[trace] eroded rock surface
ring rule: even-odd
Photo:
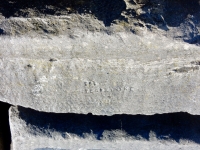
[[[199,149],[199,116],[192,116],[188,114],[200,115],[200,55],[200,0],[194,0],[62,0],[0,0],[0,101],[19,106],[10,108],[10,122],[12,134],[13,150],[33,149],[38,150],[91,149],[132,149],[168,149]],[[138,116],[137,114],[150,115],[154,116]],[[165,115],[162,113],[175,113]],[[25,106],[33,109],[26,109]]]
[[[199,56],[199,47],[181,42],[175,42],[164,37],[155,35],[149,32],[144,33],[146,37],[122,32],[111,35],[87,32],[76,30],[77,37],[71,38],[68,36],[51,37],[51,39],[23,37],[0,37],[3,45],[0,49],[1,56],[0,65],[1,72],[0,85],[0,100],[6,102],[47,112],[68,113],[91,113],[99,115],[128,114],[149,114],[175,112],[183,111],[193,114],[200,114],[199,105],[200,105],[199,96],[200,77],[199,66],[200,57]]]
[[[193,114],[200,114],[199,105],[199,63],[200,59],[199,54],[199,1],[195,0],[191,2],[188,0],[180,1],[178,0],[174,1],[168,0],[164,1],[150,0],[124,0],[103,1],[85,0],[67,1],[61,0],[57,1],[53,0],[48,1],[44,0],[40,1],[6,0],[0,4],[0,30],[1,34],[0,61],[1,76],[0,81],[0,100],[15,105],[33,108],[33,109],[47,112],[68,113],[91,113],[99,115],[128,114],[149,114],[175,112],[183,111]]]
[[[148,116],[142,115],[125,115],[103,116],[94,116],[90,114],[86,115],[72,114],[61,114],[38,112],[33,110],[20,107],[11,107],[10,112],[10,123],[13,142],[12,146],[13,150],[36,150],[55,150],[78,149],[121,149],[152,150],[168,150],[172,149],[177,150],[179,149],[186,150],[190,149],[195,150],[200,148],[199,144],[200,140],[200,126],[199,128],[200,120],[200,116],[193,116],[186,113],[177,113]]]
[[[75,27],[94,32],[104,32],[108,34],[121,31],[132,32],[137,35],[140,30],[148,30],[156,34],[161,34],[167,37],[193,44],[199,44],[200,16],[200,4],[199,0],[189,1],[191,0],[114,0],[110,1],[104,0],[38,0],[31,1],[19,0],[5,0],[0,3],[0,34],[5,35],[25,35],[29,34],[40,35],[56,35],[63,34]]]

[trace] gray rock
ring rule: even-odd
[[[193,114],[200,114],[199,87],[200,86],[199,71],[200,60],[199,53],[199,32],[200,28],[199,11],[200,6],[198,0],[191,2],[187,0],[181,1],[161,0],[113,0],[108,2],[107,0],[89,0],[65,1],[61,0],[57,1],[53,0],[45,1],[35,0],[31,2],[16,1],[12,3],[2,2],[0,5],[0,37],[1,44],[0,49],[0,100],[14,105],[18,105],[31,108],[40,111],[62,113],[92,113],[98,115],[129,114],[148,114],[176,112],[184,111]]]
[[[30,35],[34,36],[57,35],[64,34],[76,28],[83,29],[94,32],[101,32],[110,34],[114,32],[125,31],[132,32],[137,35],[138,30],[147,30],[157,34],[166,36],[166,37],[182,41],[192,44],[200,44],[200,33],[199,35],[200,27],[200,4],[199,0],[193,0],[192,2],[188,0],[177,1],[167,0],[114,0],[110,1],[104,0],[67,0],[69,1],[61,0],[56,1],[54,0],[45,1],[35,0],[30,2],[20,1],[18,0],[12,3],[5,1],[0,4],[0,35],[9,35],[13,36],[18,35]]]
[[[18,0],[0,2],[0,101],[6,102],[19,107],[11,107],[10,112],[10,123],[12,138],[13,150],[55,150],[78,149],[133,149],[143,150],[199,149],[199,116],[192,116],[186,113],[200,116],[200,58],[199,54],[200,36],[200,0],[183,0],[179,1],[169,0],[67,0],[44,0],[24,1]],[[188,112],[184,113],[164,114],[164,113]],[[137,114],[154,115],[152,116],[142,116]]]
[[[74,34],[77,38],[72,38],[68,36],[52,36],[51,39],[23,37],[1,37],[1,42],[3,46],[0,49],[1,56],[0,63],[1,74],[0,81],[0,100],[14,105],[18,105],[35,109],[41,111],[63,113],[91,113],[99,115],[128,114],[148,114],[178,112],[182,111],[194,114],[200,114],[199,105],[200,105],[199,96],[200,77],[199,66],[200,57],[198,56],[200,47],[180,42],[174,42],[164,37],[147,32],[142,36],[126,33],[117,33],[111,36],[98,33],[85,32],[77,29]]]
[[[11,107],[9,113],[10,123],[12,138],[12,150],[56,150],[79,149],[124,149],[147,150],[180,150],[178,149],[187,150],[195,150],[199,149],[200,137],[199,131],[200,117],[198,116],[193,116],[186,113],[180,113],[156,115],[151,116],[135,115],[125,115],[101,116],[70,114],[59,114],[39,112],[33,110],[20,107]]]

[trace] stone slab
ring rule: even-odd
[[[161,36],[159,37],[154,34],[144,32],[147,36],[140,36],[128,33],[117,33],[111,36],[98,33],[92,33],[76,30],[79,36],[72,40],[69,36],[52,37],[52,39],[16,37],[1,37],[3,45],[0,48],[1,57],[0,62],[0,100],[12,104],[32,108],[36,110],[48,112],[67,113],[81,113],[85,114],[90,113],[98,115],[129,114],[149,114],[176,112],[187,112],[193,114],[200,114],[200,94],[200,75],[199,66],[200,62],[199,51],[199,47],[194,45],[173,41]]]
[[[55,3],[55,0],[44,1],[36,0],[28,2],[18,0],[13,3],[9,3],[5,1],[0,4],[0,101],[31,108],[40,111],[60,113],[92,113],[98,115],[129,114],[149,114],[179,112],[187,112],[193,114],[200,114],[199,88],[200,86],[199,72],[200,58],[199,44],[200,18],[199,8],[200,10],[199,0],[193,0],[192,4],[189,0],[180,1],[164,0],[160,1],[156,0],[75,0],[61,0]]]
[[[178,150],[196,150],[200,148],[200,126],[199,128],[200,120],[200,116],[193,116],[186,113],[163,114],[150,116],[138,115],[125,115],[103,116],[68,114],[45,113],[19,107],[11,107],[9,113],[10,124],[12,137],[12,150],[35,150],[46,150],[91,149],[116,149],[120,150],[124,149],[147,150],[171,150],[169,149]]]

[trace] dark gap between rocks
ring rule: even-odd
[[[69,13],[89,14],[93,14],[100,20],[104,22],[105,26],[110,26],[113,20],[122,18],[121,13],[122,11],[126,9],[126,5],[124,1],[125,0],[0,0],[0,14],[1,14],[7,18],[12,17],[42,17],[48,15],[53,15],[57,16],[71,14]]]
[[[199,23],[200,8],[200,4],[199,0],[153,0],[146,0],[143,6],[142,7],[143,13],[142,13],[137,17],[147,23],[153,24],[157,24],[158,25],[164,29],[164,25],[167,25],[171,27],[176,27],[180,26],[180,24],[188,21],[192,21],[196,23]]]
[[[130,139],[141,140],[151,140],[153,135],[155,139],[162,140],[172,140],[180,143],[180,140],[184,140],[197,143],[200,143],[200,115],[191,115],[183,112],[167,114],[158,114],[150,116],[144,115],[127,115],[101,116],[97,116],[90,114],[86,115],[80,114],[60,114],[39,112],[34,110],[19,107],[19,117],[26,122],[29,129],[30,134],[37,135],[48,136],[53,137],[53,133],[60,133],[63,138],[68,138],[68,133],[77,136],[81,138],[87,138],[88,135],[94,135],[97,140],[115,140],[122,137]]]
[[[9,117],[8,112],[9,108],[11,105],[6,103],[0,102],[0,121],[1,119],[0,124],[0,150],[10,150],[11,138],[10,128],[9,123]]]
[[[151,25],[155,25],[159,28],[166,31],[173,30],[175,29],[173,29],[168,27],[173,27],[177,29],[178,30],[173,32],[180,32],[181,34],[174,35],[174,38],[178,38],[177,39],[181,38],[186,42],[190,44],[193,44],[200,45],[200,34],[199,30],[200,24],[200,1],[198,0],[146,0],[140,0],[145,2],[144,3],[141,8],[142,9],[142,13],[137,14],[136,19],[141,20],[146,23],[146,27],[148,27],[151,31]]]
[[[165,14],[164,15],[165,20],[168,24],[170,26],[174,27],[178,26],[182,23],[183,23],[185,19],[190,18],[197,21],[200,21],[198,16],[200,15],[199,13],[200,11],[200,1],[198,0],[166,0],[166,6],[164,10]]]

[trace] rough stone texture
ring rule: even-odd
[[[16,106],[10,109],[10,124],[12,135],[13,150],[23,150],[27,149],[40,150],[91,149],[140,149],[144,150],[199,149],[199,131],[200,117],[191,115],[200,115],[200,38],[200,0],[194,0],[62,0],[0,0],[0,101],[6,102]],[[33,110],[24,107],[32,108]]]
[[[200,142],[200,116],[193,116],[186,113],[180,113],[156,115],[151,116],[139,115],[124,115],[104,116],[100,116],[72,114],[65,114],[45,113],[19,107],[11,107],[9,112],[10,116],[10,124],[12,136],[12,150],[56,150],[79,149],[125,149],[146,150],[180,150],[196,150],[200,148],[199,144]]]
[[[27,1],[21,0],[5,0],[0,5],[0,39],[1,43],[0,50],[0,100],[14,105],[18,105],[35,109],[41,111],[63,113],[91,113],[99,115],[128,114],[149,114],[175,112],[183,111],[193,114],[200,114],[199,105],[200,107],[199,94],[200,81],[199,70],[200,61],[199,52],[199,16],[200,8],[199,1],[179,0],[174,1],[170,0],[161,1],[153,0],[114,0],[110,1],[104,0],[83,0],[69,1],[61,0],[57,1],[53,0],[48,1],[44,0]]]
[[[156,34],[161,34],[167,37],[193,44],[199,44],[200,40],[199,38],[200,24],[199,20],[200,16],[200,4],[199,0],[122,0],[74,0],[30,0],[2,0],[0,4],[0,34],[5,35],[28,35],[32,34],[45,36],[45,34],[49,35],[56,35],[63,34],[74,27],[88,30],[88,31],[109,33],[123,31],[132,32],[137,35],[139,30],[148,30]]]
[[[200,59],[199,54],[199,47],[185,43],[173,41],[164,37],[155,35],[145,31],[142,36],[122,32],[110,35],[99,33],[84,32],[80,30],[76,30],[74,39],[65,35],[53,36],[49,39],[40,37],[34,38],[26,37],[0,37],[2,45],[0,48],[1,57],[0,62],[1,75],[0,82],[0,97],[1,101],[8,102],[12,104],[31,108],[42,111],[64,113],[70,112],[75,113],[91,113],[99,115],[128,114],[149,114],[175,112],[185,111],[194,114],[200,114],[199,88],[200,84],[200,79],[199,64]]]

